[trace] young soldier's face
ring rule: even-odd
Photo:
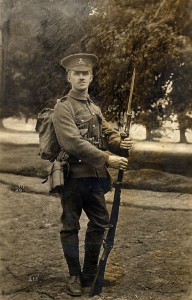
[[[93,76],[91,71],[77,71],[73,70],[69,72],[68,76],[68,80],[71,84],[72,88],[72,90],[81,91],[89,90],[88,89],[88,88],[92,80]]]

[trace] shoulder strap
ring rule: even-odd
[[[57,104],[59,102],[63,102],[68,99],[67,98],[68,95],[66,95],[64,96],[63,97],[56,100]]]

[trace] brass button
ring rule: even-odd
[[[95,114],[96,113],[92,113],[93,117]]]
[[[93,128],[97,127],[95,126],[97,125],[93,125]]]

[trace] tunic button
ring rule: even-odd
[[[93,125],[93,128],[97,127],[95,126],[97,125]]]
[[[79,160],[79,163],[81,163],[81,160]]]
[[[81,121],[82,122],[84,122],[83,118]]]
[[[96,113],[92,113],[93,117],[95,114]]]

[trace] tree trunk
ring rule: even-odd
[[[185,135],[186,128],[182,128],[178,129],[180,130],[180,141],[178,142],[183,143],[188,143]]]
[[[146,139],[147,141],[151,141],[152,140],[151,127],[150,129],[147,125],[146,127]]]
[[[3,118],[0,118],[0,129],[4,129],[5,128],[3,124]]]

